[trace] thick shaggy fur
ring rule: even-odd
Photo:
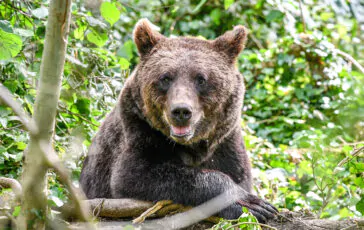
[[[235,67],[235,59],[243,48],[246,38],[245,27],[239,26],[212,41],[184,37],[178,38],[167,38],[152,29],[147,20],[142,20],[135,26],[134,39],[141,56],[140,63],[126,82],[116,106],[104,121],[92,143],[81,173],[81,185],[88,198],[133,198],[152,201],[165,200],[172,200],[177,203],[195,206],[207,201],[229,189],[234,189],[240,192],[240,201],[218,214],[226,218],[237,218],[241,213],[241,206],[246,206],[262,221],[272,217],[276,211],[273,206],[251,194],[251,170],[249,160],[244,148],[240,125],[244,90],[242,77]],[[194,130],[193,136],[182,140],[171,137],[171,127],[170,107],[178,101],[189,104],[192,110],[191,126]],[[162,92],[158,87],[160,77],[167,72],[173,82],[168,89]],[[196,84],[195,77],[203,75],[206,79],[203,91]]]

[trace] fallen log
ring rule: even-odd
[[[98,229],[116,229],[122,226],[131,225],[133,224],[131,220],[141,215],[148,210],[153,210],[153,207],[156,207],[155,203],[131,199],[95,199],[82,201],[89,207],[89,212],[99,218]],[[272,227],[270,229],[291,230],[337,230],[353,230],[355,229],[364,230],[364,219],[331,220],[325,219],[315,219],[312,215],[308,215],[304,213],[299,213],[287,211],[279,213],[275,219],[269,221],[267,224]],[[144,223],[136,225],[142,229],[172,229],[167,226],[163,225],[163,220],[167,218],[159,218],[190,209],[190,207],[185,207],[169,202],[165,202],[165,206],[146,214],[145,218],[151,218],[154,220],[146,220]],[[212,227],[219,218],[208,218],[210,219],[200,221],[184,229],[193,230],[204,229]],[[71,226],[72,229],[82,229],[82,224],[78,223]],[[264,227],[261,229],[268,229]]]
[[[140,215],[149,208],[153,206],[152,202],[136,200],[132,199],[94,199],[82,201],[86,207],[90,207],[88,211],[95,217],[118,218],[127,218],[136,217]]]
[[[286,211],[287,212],[282,212],[274,219],[269,221],[267,224],[280,230],[293,230],[291,229],[298,230],[352,230],[357,229],[364,230],[364,222],[363,224],[364,219],[353,219],[339,220],[319,219],[315,218],[312,214],[294,212]]]

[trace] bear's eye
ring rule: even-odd
[[[159,79],[159,84],[158,84],[160,89],[164,91],[167,91],[170,86],[172,82],[172,77],[168,74],[163,74]]]
[[[206,77],[202,74],[197,74],[196,79],[196,83],[197,87],[202,89],[203,88],[204,88],[207,82]]]

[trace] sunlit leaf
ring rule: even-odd
[[[129,68],[130,64],[130,63],[127,59],[123,58],[120,58],[119,62],[120,68],[124,70]]]
[[[14,208],[14,212],[13,210],[12,216],[16,217],[20,214],[21,208],[21,206],[17,206],[15,207]]]
[[[128,60],[130,60],[133,56],[133,49],[134,43],[130,40],[128,41],[126,41],[123,45],[118,51],[118,53],[117,51],[118,56],[126,58]]]
[[[22,47],[22,42],[21,38],[17,35],[3,31],[4,30],[0,29],[0,51],[1,49],[0,56],[0,60],[4,60],[9,59],[16,56],[20,51]]]
[[[18,149],[20,150],[24,150],[26,148],[27,144],[23,142],[17,142],[16,144]]]
[[[84,38],[84,34],[86,30],[87,27],[83,25],[79,25],[73,32],[74,32],[74,37],[77,39],[83,40]]]
[[[226,11],[234,2],[234,0],[224,0],[224,7]]]
[[[93,43],[99,47],[102,47],[106,42],[108,38],[107,34],[105,33],[100,33],[95,30],[92,29],[87,35],[88,42],[89,41]]]
[[[121,14],[117,7],[116,7],[115,3],[108,2],[104,1],[101,5],[100,10],[102,16],[106,21],[110,23],[111,26],[119,20]]]

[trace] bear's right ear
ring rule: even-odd
[[[230,62],[234,64],[235,60],[239,54],[244,48],[247,38],[247,34],[248,34],[247,30],[244,26],[238,25],[233,28],[233,30],[229,31],[228,31],[214,40],[213,43],[214,46],[217,51],[225,53],[229,59]]]
[[[156,44],[160,41],[165,38],[163,35],[156,31],[152,28],[153,26],[148,19],[140,19],[137,23],[134,29],[133,35],[134,39],[134,41],[138,49],[140,56],[142,57],[148,54]]]

